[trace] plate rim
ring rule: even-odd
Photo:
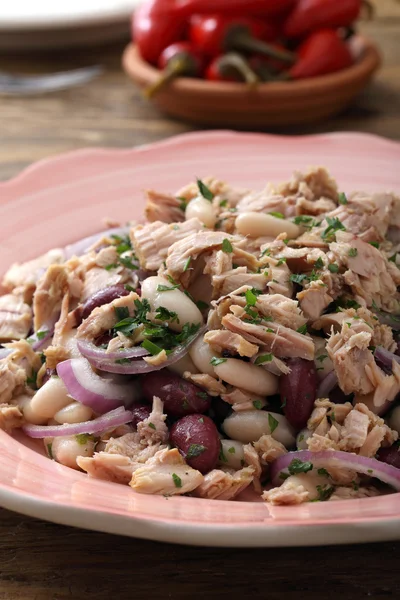
[[[116,7],[112,10],[103,8],[100,12],[95,6],[78,15],[69,14],[54,16],[50,15],[44,16],[36,16],[32,14],[27,17],[21,16],[21,18],[5,17],[0,15],[0,32],[8,33],[15,32],[29,32],[67,28],[94,26],[109,24],[127,20],[128,22],[134,10],[138,7],[142,0],[132,0],[132,7],[125,6]]]
[[[161,515],[159,517],[130,514],[119,514],[95,507],[72,506],[54,499],[41,498],[0,482],[0,504],[6,508],[26,515],[49,520],[56,523],[111,533],[165,542],[205,546],[236,547],[263,547],[325,545],[327,537],[329,544],[357,543],[400,539],[400,516],[363,516],[359,521],[353,519],[342,524],[339,519],[329,522],[314,519],[312,523],[297,518],[294,523],[280,519],[268,519],[268,527],[262,527],[262,523],[247,521],[239,523],[211,523],[180,520],[171,522]],[[76,150],[40,160],[26,168],[14,177],[0,184],[0,198],[2,191],[17,195],[19,186],[27,186],[42,172],[66,160],[70,169],[81,164],[82,158],[106,160],[112,156],[115,162],[122,155],[130,157],[175,145],[190,143],[196,144],[199,139],[213,141],[236,141],[239,137],[258,141],[267,139],[271,141],[277,138],[289,141],[316,140],[357,140],[364,143],[368,140],[376,146],[393,150],[400,156],[400,143],[374,134],[355,132],[340,132],[315,134],[304,136],[285,136],[261,133],[245,133],[228,130],[183,133],[174,137],[132,148],[91,148]],[[293,531],[308,526],[306,539],[293,536]],[[372,499],[362,499],[365,504]],[[396,499],[400,500],[399,492]]]

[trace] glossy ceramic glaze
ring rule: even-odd
[[[241,186],[260,188],[269,180],[280,181],[288,178],[293,169],[303,169],[316,164],[326,165],[338,180],[342,190],[348,192],[354,189],[400,191],[400,145],[369,135],[344,133],[296,138],[226,132],[186,134],[154,145],[130,150],[86,150],[76,152],[36,164],[11,181],[0,185],[0,274],[14,261],[28,259],[54,246],[60,246],[101,229],[102,218],[107,216],[124,220],[140,217],[143,205],[143,189],[149,187],[172,192],[189,180],[211,174]],[[262,502],[213,501],[184,497],[168,498],[136,494],[129,487],[91,479],[84,474],[52,462],[41,454],[40,446],[18,434],[14,439],[0,430],[0,504],[9,509],[56,522],[114,533],[157,540],[189,544],[229,546],[273,546],[326,544],[400,539],[400,493],[377,498],[270,508]]]
[[[308,123],[324,119],[343,110],[367,84],[380,64],[379,52],[373,42],[361,37],[355,37],[351,44],[351,49],[356,61],[352,67],[335,73],[319,77],[295,81],[265,83],[252,90],[242,83],[212,82],[191,78],[179,78],[156,94],[152,100],[163,111],[173,116],[201,124],[217,126],[231,126],[245,128],[267,126],[279,126]],[[135,83],[144,88],[154,83],[161,73],[142,59],[136,47],[132,44],[127,47],[123,56],[123,65],[125,70]]]

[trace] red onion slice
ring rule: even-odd
[[[133,417],[132,412],[124,409],[122,406],[93,420],[80,423],[71,424],[43,426],[35,425],[25,425],[21,428],[27,436],[34,438],[57,437],[84,434],[96,434],[101,433],[107,430],[114,429],[121,425],[131,422]]]
[[[130,348],[118,350],[112,352],[108,352],[104,349],[98,347],[92,342],[85,340],[78,340],[77,342],[78,348],[82,355],[90,361],[93,359],[103,361],[110,362],[114,360],[125,359],[132,359],[144,357],[150,354],[147,350],[139,346],[135,346]]]
[[[170,366],[182,359],[186,354],[190,347],[199,336],[205,332],[207,326],[203,326],[194,336],[187,341],[185,345],[176,347],[171,353],[165,361],[158,365],[151,365],[142,359],[136,360],[126,364],[122,364],[108,360],[90,359],[90,363],[96,368],[106,372],[124,374],[128,375],[141,374],[157,371]]]
[[[317,392],[317,398],[328,398],[330,393],[338,384],[338,379],[335,371],[330,371],[320,383]]]
[[[28,339],[29,342],[32,343],[32,349],[37,352],[44,350],[48,345],[53,336],[54,332],[54,324],[47,330],[45,327],[32,335]]]
[[[382,347],[378,346],[375,351],[374,355],[377,362],[382,364],[388,370],[392,371],[392,362],[394,361],[400,364],[400,357],[393,353]]]
[[[84,358],[79,359],[70,359],[60,363],[57,366],[57,373],[64,383],[69,393],[74,399],[91,408],[98,414],[102,414],[121,406],[129,406],[135,401],[135,389],[132,383],[118,384],[108,379],[104,379],[95,373],[91,367],[90,363]]]
[[[65,256],[66,261],[73,256],[80,256],[87,252],[91,246],[104,237],[108,237],[112,235],[116,235],[118,236],[125,235],[129,233],[130,227],[120,227],[116,228],[112,228],[93,235],[80,240],[72,244],[68,245],[64,248]]]
[[[290,452],[280,457],[270,464],[270,474],[273,485],[280,486],[283,481],[280,476],[283,472],[287,474],[287,468],[294,459],[298,459],[304,462],[310,462],[316,466],[326,468],[329,472],[329,466],[349,469],[361,474],[376,478],[385,483],[393,487],[396,491],[400,491],[400,470],[393,466],[382,462],[376,459],[341,451],[331,451],[313,452],[305,450],[304,451]]]
[[[393,330],[398,331],[400,331],[400,316],[398,315],[393,315],[393,314],[382,311],[374,311],[375,316],[376,316],[381,324],[384,324],[390,326]]]

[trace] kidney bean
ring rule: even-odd
[[[318,385],[317,374],[314,362],[299,358],[291,358],[286,361],[291,370],[290,374],[282,375],[280,378],[279,384],[281,400],[285,416],[291,425],[297,430],[299,430],[305,427],[313,409]]]
[[[209,395],[200,388],[190,382],[183,379],[178,375],[166,369],[143,375],[140,380],[144,399],[150,403],[152,402],[153,396],[157,396],[163,401],[165,413],[170,416],[180,417],[195,413],[203,413],[209,410],[211,403],[211,399]]]
[[[84,303],[82,307],[82,319],[86,319],[91,313],[94,309],[105,304],[107,304],[120,297],[128,295],[130,293],[123,284],[118,284],[111,286],[107,287],[97,292],[88,298]]]
[[[400,469],[400,447],[398,443],[394,443],[391,447],[387,448],[380,448],[377,453],[376,457],[379,460]]]
[[[146,419],[150,416],[151,410],[150,406],[143,404],[137,404],[139,405],[134,405],[132,409],[129,409],[132,411],[133,415],[132,422],[131,422],[133,427],[136,428],[139,422],[140,422]]]
[[[214,423],[209,417],[199,414],[192,414],[179,419],[172,427],[170,431],[170,439],[173,445],[177,447],[182,455],[190,466],[204,474],[215,468],[218,460],[221,445],[218,431]]]

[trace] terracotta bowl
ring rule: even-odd
[[[201,125],[247,128],[268,127],[309,123],[327,118],[343,110],[366,85],[380,65],[381,61],[380,55],[374,43],[367,39],[358,36],[352,40],[352,50],[356,60],[353,66],[339,72],[311,79],[289,82],[277,82],[260,84],[257,89],[250,89],[243,83],[209,82],[192,78],[179,78],[159,92],[152,100],[157,107],[167,114]],[[136,45],[130,44],[123,53],[123,67],[131,79],[142,88],[154,83],[159,76],[160,72],[141,58]]]

